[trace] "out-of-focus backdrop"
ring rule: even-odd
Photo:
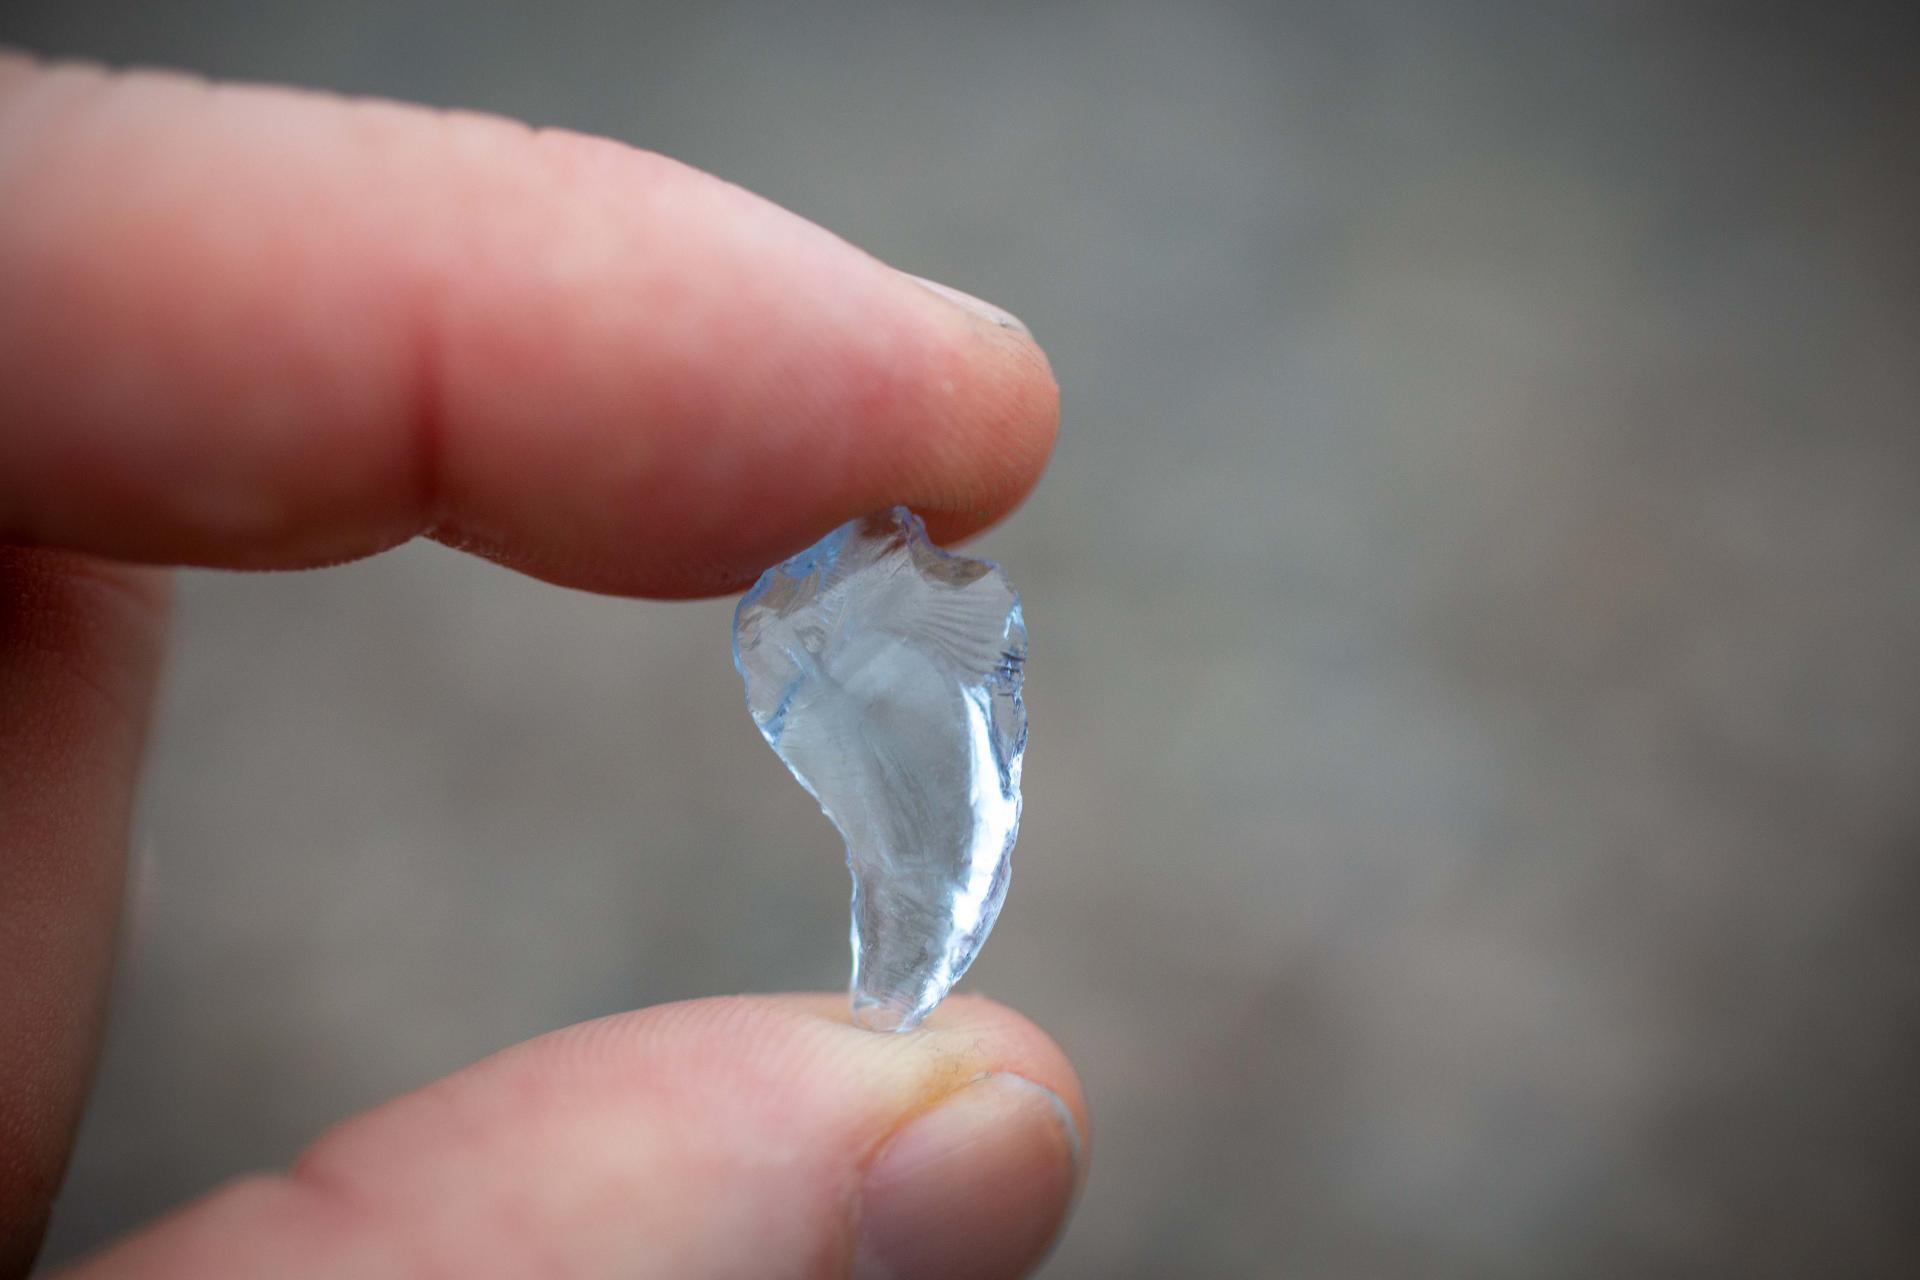
[[[1065,430],[1053,469],[1025,510],[976,545],[1011,567],[1033,630],[1027,814],[1008,911],[969,981],[1050,1028],[1083,1071],[1097,1120],[1098,1164],[1048,1277],[1915,1274],[1920,1254],[1920,47],[1910,6],[1441,4],[600,4],[491,9],[427,1],[275,6],[236,2],[9,5],[0,37],[35,49],[486,109],[660,149],[770,196],[904,267],[994,299],[1032,323],[1065,386]],[[282,576],[185,575],[176,656],[143,810],[138,896],[105,1061],[49,1247],[58,1262],[237,1171],[285,1161],[329,1121],[548,1027],[649,1001],[845,981],[845,884],[836,837],[752,730],[728,656],[729,601],[656,605],[574,594],[426,545],[339,570]]]

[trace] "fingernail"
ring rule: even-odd
[[[854,1280],[994,1280],[1025,1275],[1047,1252],[1070,1206],[1076,1185],[1080,1140],[1072,1114],[1056,1093],[1020,1076],[996,1072],[971,1083],[903,1127],[880,1152],[862,1182]]]
[[[1022,321],[1011,313],[984,300],[938,282],[903,272],[906,277],[952,303],[997,326],[1030,337],[1032,333]]]

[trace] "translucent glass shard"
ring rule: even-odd
[[[1005,895],[1021,807],[1021,770],[1027,727],[1021,689],[1027,637],[1018,595],[997,565],[945,553],[928,540],[922,522],[903,506],[842,526],[812,547],[767,571],[739,603],[734,622],[734,659],[745,683],[748,710],[767,741],[844,837],[853,881],[851,998],[855,1022],[877,1030],[906,1030],[918,1024],[968,968],[997,918]]]

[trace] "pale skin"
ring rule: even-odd
[[[1035,484],[1055,437],[1058,393],[1045,358],[1024,331],[924,287],[815,226],[720,180],[624,145],[477,116],[0,55],[0,976],[0,1276],[30,1266],[72,1142],[98,1043],[121,906],[127,822],[164,642],[168,565],[286,569],[327,565],[430,536],[564,586],[658,598],[724,593],[846,519],[902,501],[947,542],[1004,516]],[[843,995],[718,998],[619,1014],[533,1040],[331,1129],[295,1163],[229,1183],[76,1266],[76,1276],[1014,1276],[1030,1270],[1056,1233],[1085,1169],[1086,1106],[1070,1065],[1040,1029],[989,999],[956,996],[917,1034],[880,1036],[848,1026]]]

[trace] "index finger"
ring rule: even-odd
[[[1036,481],[1054,439],[1058,394],[1044,357],[1015,321],[943,297],[800,218],[713,177],[620,144],[474,116],[148,73],[116,75],[0,54],[0,540],[66,547],[121,559],[241,567],[310,566],[365,555],[424,532],[567,585],[641,594],[692,595],[729,589],[844,519],[897,502],[921,509],[939,537],[963,536],[1006,514]]]

